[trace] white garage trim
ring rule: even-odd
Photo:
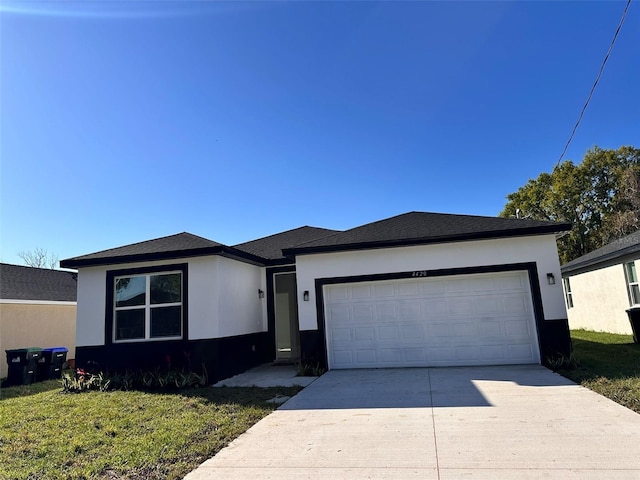
[[[531,267],[523,268],[512,270],[507,266],[486,267],[482,273],[440,272],[421,271],[355,278],[319,280],[318,285],[322,290],[326,347],[329,368],[374,368],[424,366],[488,365],[507,364],[540,363],[540,351],[536,318],[536,308],[530,285]]]

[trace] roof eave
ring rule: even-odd
[[[213,255],[219,255],[263,267],[265,260],[260,257],[241,251],[231,247],[220,245],[221,246],[199,248],[195,249],[127,255],[88,259],[79,258],[62,260],[59,265],[63,268],[76,268],[134,263],[177,259]]]
[[[435,237],[372,242],[361,242],[348,244],[310,247],[296,247],[282,250],[285,256],[290,256],[310,254],[373,249],[424,245],[479,240],[485,240],[503,238],[554,234],[572,229],[570,224],[556,224],[552,225],[535,227],[525,227],[517,229],[501,230],[486,232],[478,232],[453,235],[447,235]]]
[[[625,257],[632,254],[640,252],[640,245],[634,245],[593,259],[586,260],[572,265],[560,267],[562,275],[574,273],[580,273],[598,265],[608,263],[614,260]]]

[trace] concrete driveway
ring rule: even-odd
[[[329,371],[186,477],[190,480],[221,479],[439,479],[616,479],[640,479],[640,415],[635,413],[540,366],[510,366],[506,367],[437,368]]]

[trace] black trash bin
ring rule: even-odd
[[[626,310],[631,326],[633,335],[633,339],[635,343],[640,343],[640,308],[633,308]]]
[[[7,383],[10,385],[23,385],[30,384],[36,381],[38,362],[42,355],[42,349],[37,347],[30,348],[6,350],[8,369]]]
[[[62,366],[66,360],[68,349],[65,347],[50,347],[42,350],[42,355],[38,363],[37,376],[38,381],[42,381],[52,379],[57,379],[61,377]]]

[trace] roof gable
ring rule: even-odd
[[[77,297],[77,274],[73,272],[38,268],[0,263],[0,298],[6,300],[58,301],[75,302]]]
[[[563,274],[572,273],[582,269],[586,269],[597,265],[640,252],[640,230],[616,240],[604,246],[569,262],[562,266],[561,270]]]
[[[523,219],[492,217],[422,212],[410,212],[387,219],[367,224],[317,240],[305,243],[284,251],[285,254],[298,254],[385,247],[480,239],[522,236],[526,235],[547,234],[570,230],[570,224]]]
[[[282,250],[289,248],[308,242],[323,238],[340,231],[314,227],[304,226],[298,228],[236,245],[233,247],[239,250],[244,251],[271,261],[285,261],[286,257],[283,255]]]

